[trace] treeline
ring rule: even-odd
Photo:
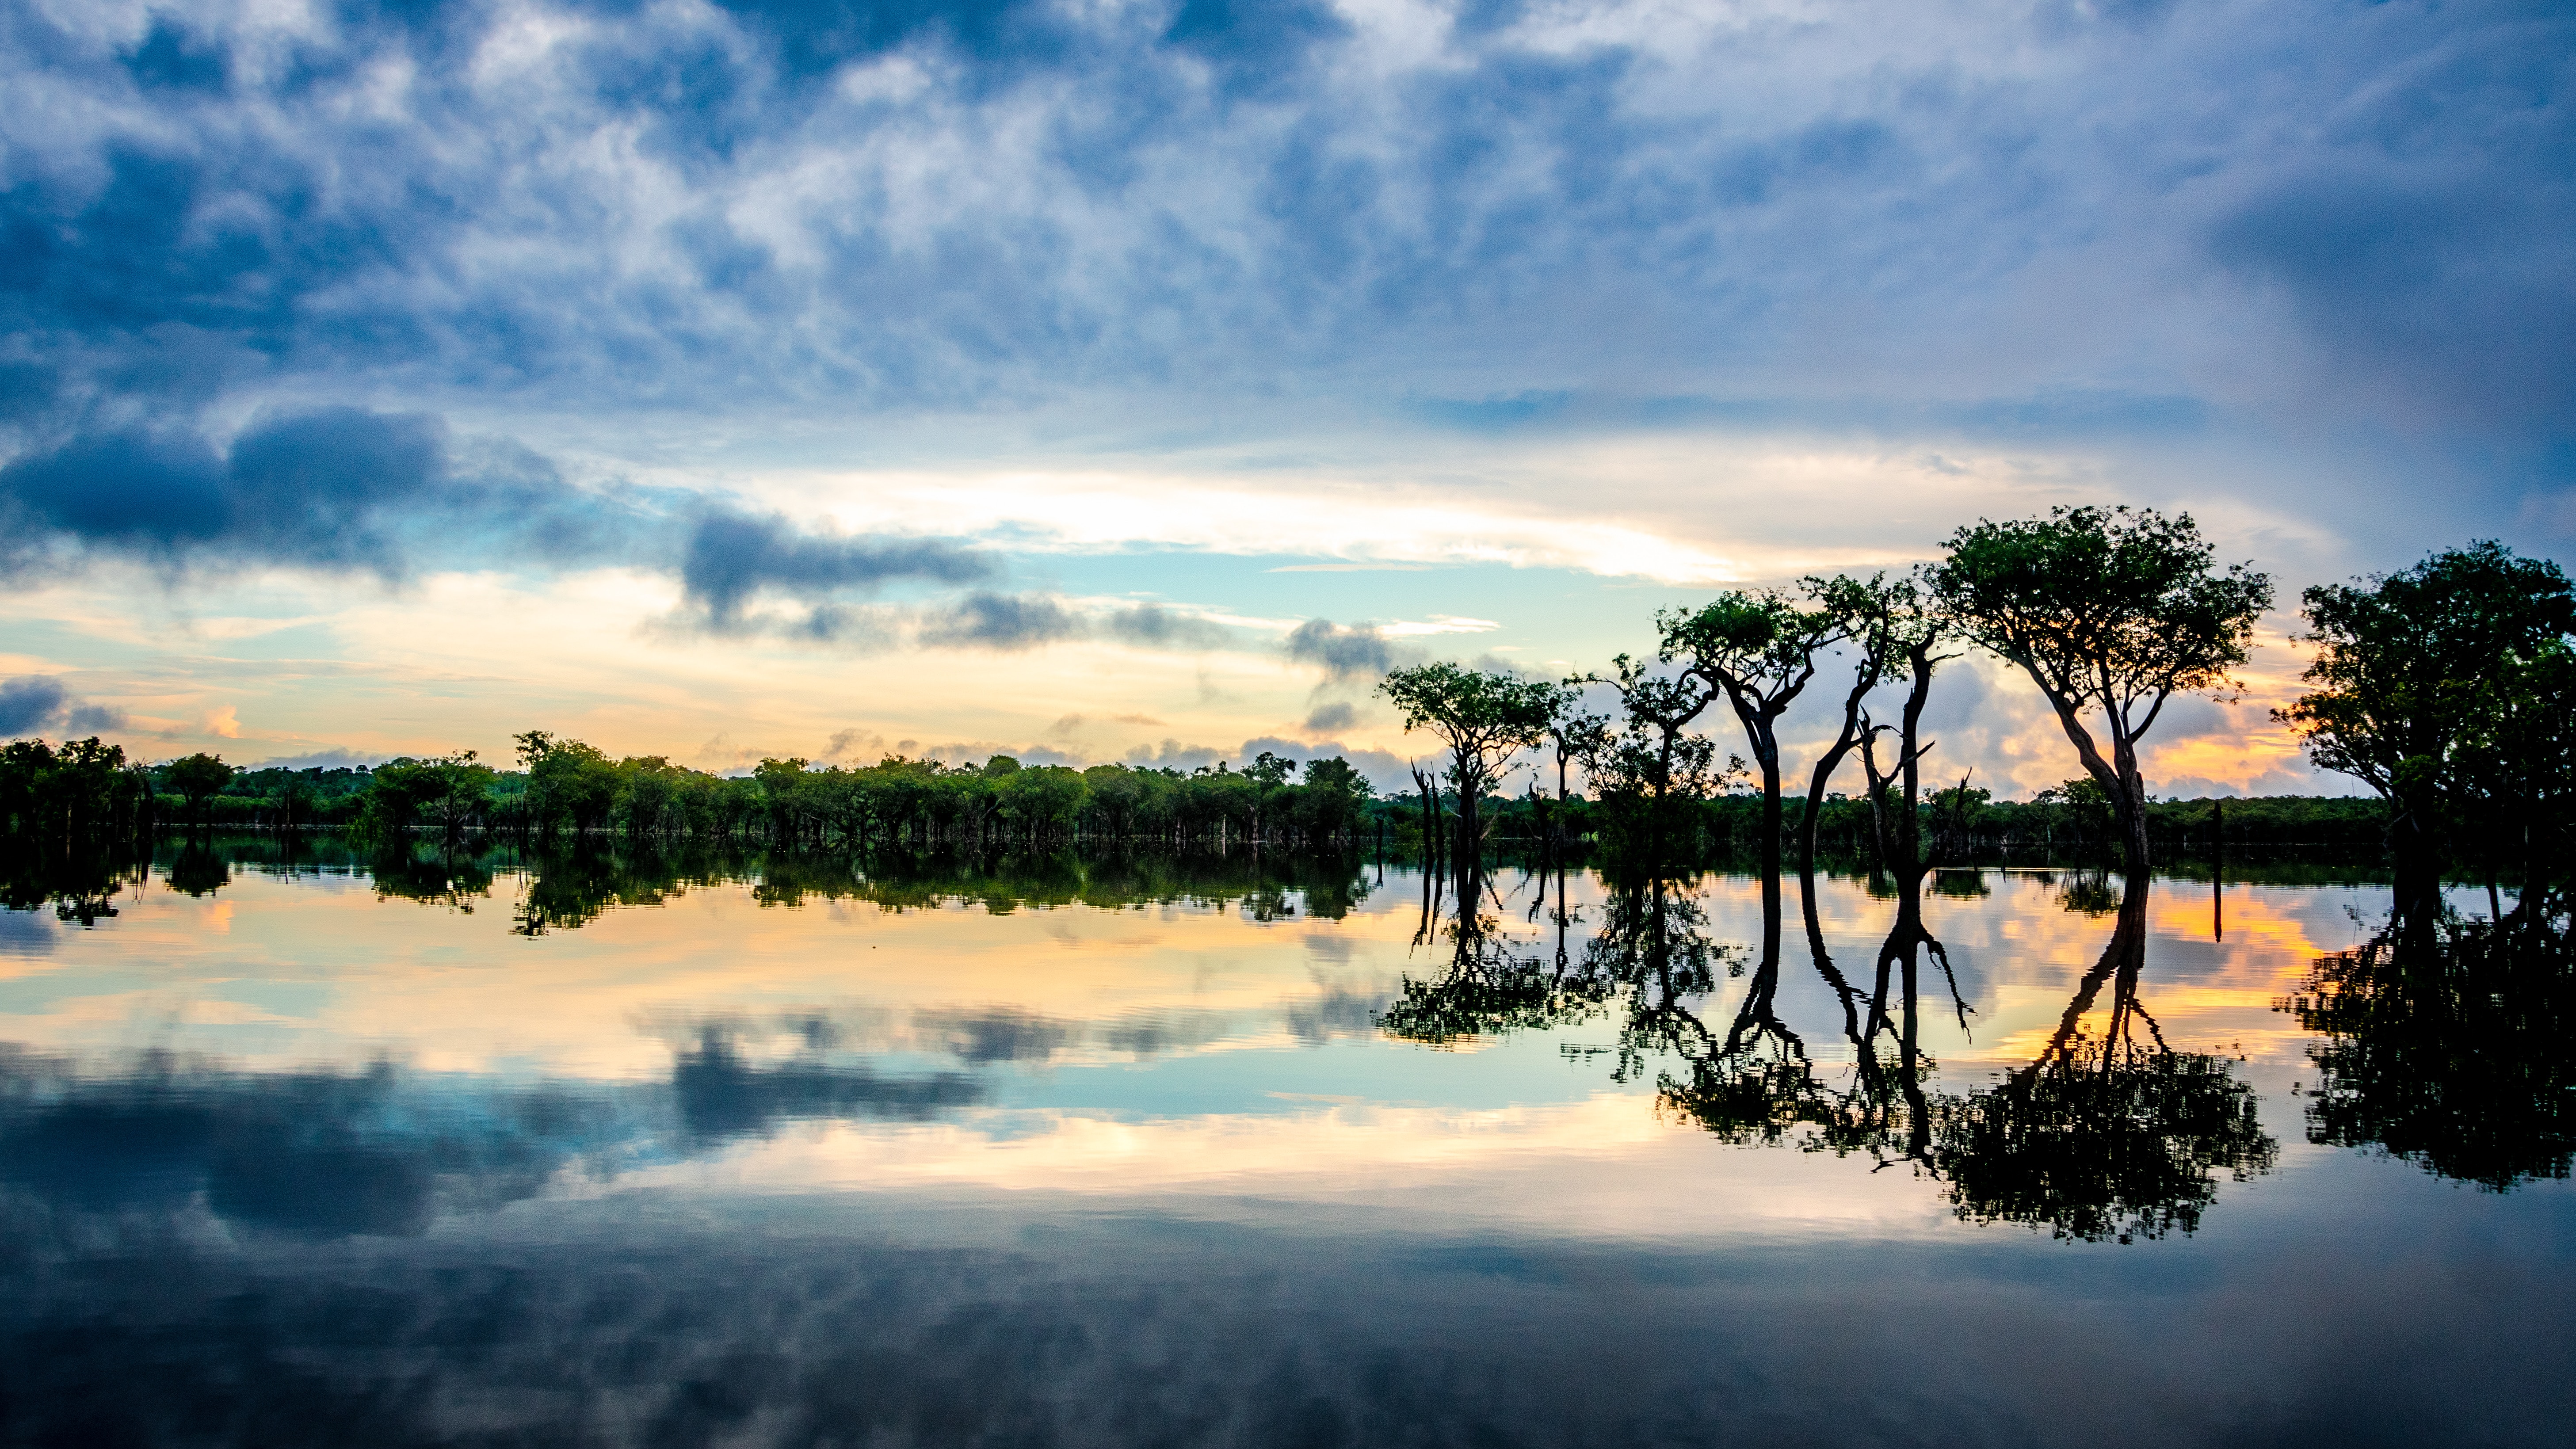
[[[380,838],[496,832],[540,838],[605,834],[631,839],[758,843],[775,847],[1054,847],[1107,840],[1189,848],[1251,844],[1281,847],[1349,846],[1375,825],[1373,790],[1341,757],[1298,763],[1264,752],[1241,770],[1223,762],[1193,771],[1127,766],[1026,766],[1006,755],[967,765],[891,756],[870,767],[815,766],[798,758],[765,760],[747,776],[719,776],[653,756],[615,758],[583,742],[534,731],[518,737],[520,769],[494,769],[469,751],[432,759],[401,758],[370,768],[241,771],[202,753],[152,767],[127,762],[120,747],[97,742],[16,741],[0,753],[0,822],[21,841],[58,842],[179,827],[340,828]]]

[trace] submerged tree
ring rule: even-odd
[[[1777,722],[1816,674],[1818,653],[1836,638],[1843,622],[1826,611],[1804,609],[1777,591],[1749,593],[1731,592],[1694,611],[1659,611],[1659,658],[1684,661],[1687,673],[1724,695],[1743,729],[1761,775],[1762,801],[1759,836],[1764,931],[1760,958],[1765,974],[1777,972],[1781,934],[1781,749],[1776,734]]]
[[[1775,905],[1782,855],[1781,761],[1776,724],[1815,675],[1818,652],[1837,638],[1843,622],[1827,611],[1805,609],[1778,591],[1730,592],[1696,610],[1658,612],[1659,658],[1683,663],[1687,672],[1725,696],[1745,733],[1763,788],[1761,859]]]
[[[2223,693],[2248,653],[2254,623],[2272,599],[2269,577],[2241,563],[2220,569],[2189,514],[2087,507],[2053,509],[2048,517],[1960,527],[1946,543],[1947,557],[1927,573],[1938,603],[1968,638],[2021,669],[2044,694],[2087,771],[2114,800],[2129,869],[2142,873],[2150,863],[2139,744],[2175,693]],[[2109,736],[2107,756],[2092,731],[2097,723]]]
[[[1615,657],[1613,675],[1605,681],[1618,691],[1623,718],[1618,728],[1586,731],[1583,762],[1588,780],[1605,808],[1617,843],[1642,851],[1650,862],[1661,860],[1677,826],[1680,807],[1708,797],[1741,769],[1740,759],[1720,766],[1714,741],[1687,728],[1717,696],[1693,676],[1656,676],[1645,663],[1624,654]]]
[[[172,791],[182,796],[190,816],[200,826],[206,825],[209,802],[231,782],[237,771],[218,756],[200,752],[171,761],[164,769],[164,779]]]
[[[1799,836],[1799,870],[1803,876],[1813,873],[1822,807],[1833,776],[1870,733],[1867,699],[1880,686],[1908,676],[1919,655],[1921,680],[1927,685],[1943,629],[1915,579],[1889,580],[1883,572],[1862,580],[1846,576],[1806,578],[1803,585],[1822,613],[1835,621],[1837,635],[1852,649],[1853,675],[1842,705],[1842,716],[1837,736],[1818,757],[1812,769]]]
[[[2314,763],[2364,781],[2391,805],[2390,837],[2409,914],[2428,912],[2446,835],[2482,834],[2474,848],[2483,851],[2505,840],[2522,847],[2526,875],[2548,876],[2528,846],[2552,847],[2572,778],[2565,757],[2570,698],[2569,635],[2576,630],[2576,591],[2554,563],[2519,557],[2498,542],[2487,541],[2433,554],[2405,572],[2305,590],[2302,610],[2318,653],[2303,677],[2314,688],[2275,716],[2298,731]]]
[[[1452,663],[1434,663],[1391,671],[1377,688],[1399,709],[1405,730],[1426,729],[1438,736],[1450,751],[1448,781],[1458,801],[1458,839],[1461,858],[1472,861],[1483,840],[1478,811],[1480,798],[1492,788],[1515,755],[1546,737],[1560,697],[1558,686],[1496,670],[1471,670]]]
[[[1418,979],[1407,972],[1398,997],[1375,1015],[1377,1027],[1389,1035],[1437,1047],[1528,1030],[1548,1030],[1597,1016],[1610,992],[1610,983],[1570,967],[1561,946],[1552,963],[1503,931],[1498,914],[1487,910],[1487,890],[1479,862],[1463,862],[1453,902],[1443,871],[1423,871],[1421,913],[1412,945],[1442,958],[1437,972]]]

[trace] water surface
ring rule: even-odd
[[[1760,881],[1727,874],[1656,883],[1504,867],[1459,892],[1402,864],[1235,859],[943,862],[493,852],[381,860],[247,841],[166,852],[146,871],[15,884],[0,926],[1,1422],[24,1443],[1479,1444],[2561,1443],[2576,1400],[2576,1206],[2569,1194],[2568,958],[2562,944],[2407,954],[2385,944],[2387,890],[2329,869],[2157,882],[2140,897],[2081,870],[1945,871],[1924,909],[1950,965],[1876,974],[1895,903],[1856,877],[1788,885],[1779,941],[1766,949]]]

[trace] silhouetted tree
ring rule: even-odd
[[[1518,752],[1537,743],[1547,735],[1559,692],[1555,685],[1499,671],[1466,669],[1452,663],[1434,663],[1391,671],[1377,687],[1398,709],[1407,732],[1423,728],[1437,735],[1450,750],[1448,779],[1458,798],[1458,841],[1461,860],[1473,859],[1483,839],[1477,804]]]
[[[1605,681],[1618,691],[1623,718],[1617,731],[1588,732],[1585,770],[1623,845],[1643,850],[1649,865],[1662,860],[1681,807],[1705,798],[1742,770],[1740,759],[1719,766],[1715,742],[1686,728],[1716,697],[1716,691],[1690,675],[1657,676],[1643,663],[1623,654],[1615,657],[1613,675]]]
[[[1777,882],[1782,860],[1781,760],[1775,725],[1816,673],[1818,653],[1837,638],[1842,622],[1827,611],[1804,609],[1778,591],[1738,592],[1726,594],[1696,610],[1658,611],[1659,659],[1682,662],[1688,672],[1725,696],[1738,719],[1761,777],[1763,808],[1760,849],[1772,910],[1777,911]]]
[[[2349,1147],[2374,1147],[2439,1174],[2500,1192],[2526,1180],[2565,1178],[2576,1155],[2576,997],[2576,953],[2566,929],[2527,917],[2500,923],[2437,922],[2431,929],[2411,930],[2396,922],[2358,949],[2322,957],[2285,1008],[2303,1028],[2331,1038],[2308,1049],[2321,1073],[2306,1113],[2310,1141]]]
[[[1942,627],[1913,579],[1888,580],[1883,571],[1867,579],[1810,577],[1802,583],[1820,613],[1833,621],[1837,636],[1852,647],[1853,679],[1843,702],[1839,732],[1814,763],[1799,832],[1799,869],[1802,876],[1813,873],[1820,820],[1830,781],[1868,730],[1866,700],[1875,689],[1900,677],[1912,652],[1924,655],[1926,679]]]
[[[2253,624],[2271,600],[2269,577],[2240,564],[2219,570],[2188,513],[2169,518],[2153,510],[2059,507],[2046,518],[1962,526],[1946,543],[1946,557],[1926,575],[1942,608],[1970,639],[2023,670],[2044,694],[2087,771],[2114,799],[2130,870],[2143,873],[2150,865],[2145,793],[2137,747],[2174,693],[2224,691],[2248,652]],[[2087,721],[2097,721],[2110,737],[2107,758]]]
[[[1934,1162],[1961,1219],[2027,1223],[2066,1238],[2129,1240],[2195,1230],[2222,1171],[2238,1181],[2271,1169],[2278,1147],[2261,1129],[2255,1096],[2223,1057],[2174,1051],[2140,1001],[2138,987],[2147,939],[2148,876],[2131,874],[2110,943],[2080,985],[2039,1058],[1993,1087],[1935,1104]],[[2112,992],[2100,1031],[2085,1029],[2106,985]]]
[[[2568,635],[2576,629],[2576,592],[2554,562],[2520,558],[2499,542],[2486,541],[2433,554],[2405,572],[2305,590],[2302,610],[2318,655],[2302,677],[2315,688],[2275,716],[2300,732],[2310,758],[2319,766],[2361,779],[2390,804],[2389,832],[2408,915],[2422,916],[2431,909],[2445,829],[2478,818],[2488,836],[2526,834],[2532,812],[2522,808],[2560,794],[2568,785],[2550,737],[2563,729],[2576,700],[2569,698]]]
[[[164,778],[170,789],[185,800],[188,811],[198,825],[205,825],[208,803],[230,783],[237,771],[218,756],[200,752],[171,761],[164,769]]]

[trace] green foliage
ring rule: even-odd
[[[149,778],[127,767],[123,749],[93,737],[52,747],[40,739],[16,740],[0,748],[0,820],[14,836],[55,845],[84,840],[109,830],[134,828],[153,801]]]
[[[2319,651],[2303,678],[2315,688],[2275,716],[2296,730],[2316,764],[2361,779],[2391,804],[2401,858],[2420,867],[2444,844],[2494,865],[2510,850],[2526,876],[2546,883],[2569,847],[2570,804],[2576,802],[2576,591],[2554,563],[2520,558],[2498,542],[2487,541],[2433,554],[2403,573],[2305,590],[2302,610]]]
[[[2224,692],[2250,649],[2253,626],[2272,598],[2269,577],[2242,563],[2219,569],[2189,514],[2168,517],[2154,510],[2059,507],[2044,518],[1962,526],[1946,544],[1946,557],[1926,575],[1943,611],[1968,638],[2022,669],[2048,698],[2086,769],[2112,799],[2132,851],[2144,856],[2147,844],[2136,746],[2175,692]],[[2109,730],[2111,753],[2106,759],[2090,733],[2096,722]]]
[[[2104,849],[2114,841],[2117,812],[2112,797],[2096,779],[2084,776],[2072,778],[2037,793],[2033,803],[2041,807],[2062,812],[2075,837],[2073,843],[2080,849]]]
[[[490,805],[494,771],[478,763],[475,752],[465,751],[434,759],[398,758],[376,768],[356,823],[363,833],[390,840],[416,828],[434,828],[451,837],[480,822]]]
[[[1732,591],[1695,610],[1665,610],[1656,614],[1660,660],[1683,662],[1689,670],[1736,699],[1737,707],[1792,698],[1814,671],[1816,653],[1834,640],[1844,625],[1831,609],[1807,610],[1779,590]]]
[[[199,753],[175,759],[161,770],[163,784],[183,798],[190,814],[202,821],[207,803],[230,783],[236,773],[235,769],[214,755]]]
[[[1440,662],[1391,671],[1377,688],[1397,708],[1406,731],[1424,730],[1436,735],[1451,752],[1450,784],[1472,796],[1490,786],[1514,754],[1545,739],[1559,707],[1561,687],[1500,671],[1467,669],[1457,664]]]
[[[1691,675],[1656,676],[1645,663],[1621,654],[1614,659],[1614,674],[1606,681],[1618,691],[1623,717],[1616,728],[1585,728],[1582,764],[1603,808],[1598,823],[1606,844],[1617,850],[1659,857],[1669,850],[1693,851],[1697,844],[1693,807],[1742,774],[1742,761],[1731,759],[1721,766],[1715,741],[1687,728],[1714,698],[1710,688]]]

